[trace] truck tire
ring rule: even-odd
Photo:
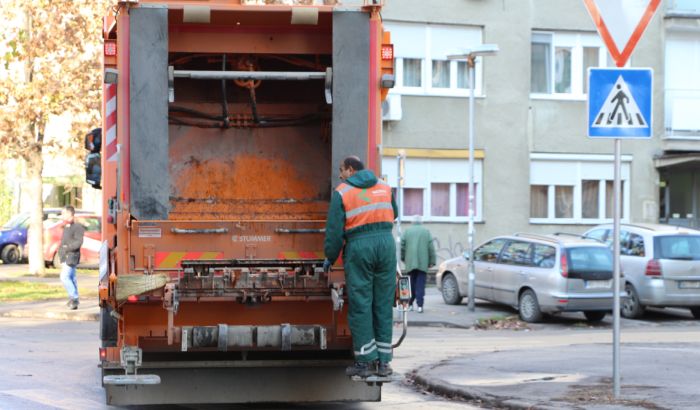
[[[20,258],[20,254],[19,249],[16,245],[12,244],[7,244],[2,250],[1,257],[2,261],[6,264],[15,264],[19,262]]]
[[[111,312],[113,311],[112,307],[108,305],[108,306],[100,308],[100,335],[101,343],[102,347],[115,347],[117,344],[117,322],[115,318],[111,316]]]

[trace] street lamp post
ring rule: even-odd
[[[474,247],[474,216],[475,201],[474,178],[474,110],[475,88],[475,63],[476,57],[496,54],[499,50],[497,45],[493,44],[483,44],[466,50],[460,54],[448,56],[448,60],[466,60],[468,72],[470,93],[469,96],[469,117],[468,134],[469,166],[470,171],[469,175],[468,194],[468,234],[469,256],[468,291],[468,309],[473,312],[475,309],[475,280],[474,259],[473,255]]]

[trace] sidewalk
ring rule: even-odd
[[[620,400],[614,401],[612,395],[612,348],[610,344],[593,344],[568,346],[562,349],[534,349],[494,352],[458,358],[421,368],[408,375],[417,384],[442,395],[478,401],[487,408],[524,409],[650,409],[654,410],[671,409],[696,409],[700,400],[698,385],[700,378],[700,368],[688,364],[700,362],[700,352],[696,344],[679,344],[623,344],[621,351],[621,391]]]
[[[32,302],[0,302],[0,317],[44,319],[63,320],[92,321],[99,320],[99,309],[97,297],[81,298],[79,308],[71,311],[66,305],[67,295],[65,299],[57,299]],[[63,286],[58,275],[42,277],[26,276],[27,264],[3,266],[0,270],[0,281],[6,280],[32,282],[39,282],[51,285]],[[93,283],[96,289],[98,279],[96,275],[85,275],[77,274],[77,280],[80,287],[91,286]]]

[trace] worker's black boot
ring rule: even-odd
[[[377,372],[375,373],[379,376],[385,377],[390,375],[393,373],[393,369],[391,367],[388,362],[379,362],[377,368]]]
[[[355,362],[353,365],[346,368],[346,375],[351,377],[352,376],[357,376],[365,378],[370,376],[374,374],[375,369],[374,362]]]

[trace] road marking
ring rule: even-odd
[[[87,409],[104,407],[104,403],[94,401],[85,399],[60,398],[56,396],[55,392],[51,392],[47,390],[37,389],[19,389],[17,390],[8,390],[0,391],[0,393],[13,396],[36,403],[48,406],[48,407],[68,410],[79,409]]]

